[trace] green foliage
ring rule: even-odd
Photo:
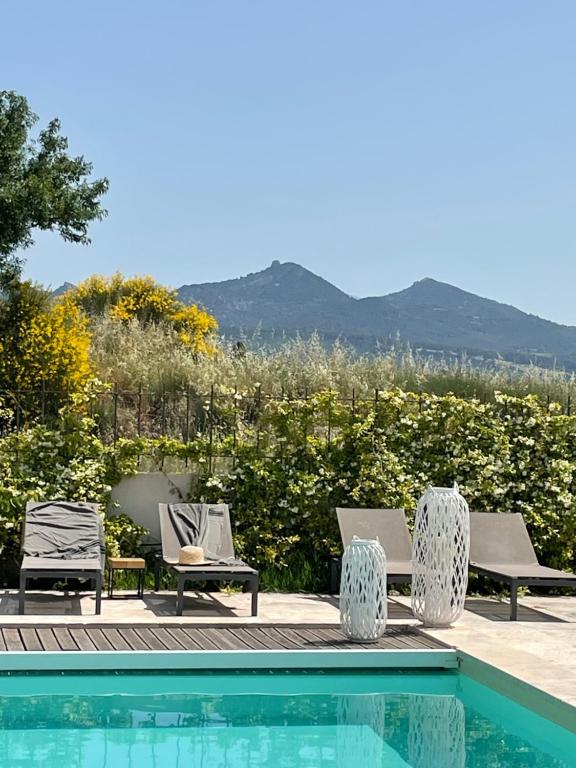
[[[11,433],[0,439],[0,548],[3,559],[17,559],[20,546],[20,529],[27,501],[59,500],[89,501],[99,503],[104,511],[110,509],[110,489],[120,476],[131,473],[132,465],[119,459],[112,448],[104,446],[94,433],[94,422],[79,415],[76,410],[81,398],[77,396],[76,405],[62,409],[58,428],[35,426],[25,430]],[[105,519],[107,545],[111,554],[132,555],[146,531],[124,516]],[[0,419],[9,415],[0,408]]]
[[[519,398],[497,394],[493,402],[392,390],[380,394],[378,399],[344,401],[333,391],[293,400],[261,400],[258,418],[238,393],[234,407],[220,409],[212,440],[195,436],[187,443],[172,438],[121,440],[109,447],[95,437],[93,422],[65,409],[58,430],[38,426],[0,439],[0,543],[9,554],[17,553],[19,524],[27,499],[65,498],[109,502],[110,486],[142,465],[156,469],[172,462],[187,466],[192,476],[191,498],[231,504],[237,554],[262,570],[263,584],[271,588],[318,590],[326,587],[329,557],[342,551],[334,507],[404,507],[411,514],[427,484],[446,485],[457,480],[473,511],[523,512],[539,556],[546,565],[572,570],[576,567],[576,417],[563,415],[557,405],[544,403],[534,396]],[[110,551],[127,555],[136,552],[143,531],[124,517],[109,519],[106,524]]]
[[[141,555],[140,546],[144,537],[147,533],[147,529],[134,523],[131,518],[124,514],[108,516],[105,520],[106,546],[108,556],[122,556],[127,557]]]
[[[82,157],[69,157],[67,139],[60,134],[60,122],[54,118],[34,141],[29,134],[38,118],[31,110],[26,99],[12,91],[0,91],[0,282],[8,283],[18,275],[20,266],[15,252],[32,244],[33,229],[56,230],[68,242],[89,243],[87,232],[89,222],[104,217],[105,213],[99,202],[109,187],[106,179],[88,181],[93,166]]]

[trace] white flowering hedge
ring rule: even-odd
[[[0,439],[0,544],[5,552],[18,553],[19,525],[27,499],[58,498],[109,501],[110,486],[124,475],[135,472],[137,459],[144,454],[157,466],[163,466],[168,456],[186,459],[196,478],[190,497],[231,504],[238,553],[265,571],[293,574],[292,584],[311,589],[326,586],[328,557],[341,550],[334,507],[339,506],[404,507],[411,513],[427,484],[450,485],[456,480],[473,511],[523,512],[541,561],[554,567],[576,569],[576,417],[563,415],[557,405],[546,405],[533,396],[518,398],[498,394],[493,402],[391,390],[370,401],[341,402],[336,393],[326,392],[294,401],[263,400],[259,417],[254,419],[235,406],[219,414],[212,441],[203,436],[186,443],[166,438],[158,440],[121,440],[114,446],[104,446],[95,436],[91,421],[64,414],[59,430],[37,427]],[[129,554],[136,550],[142,531],[127,520],[107,522],[111,550]],[[306,578],[298,583],[298,574],[306,571]]]
[[[549,565],[569,569],[576,568],[576,418],[562,415],[557,405],[544,405],[535,397],[515,398],[499,394],[491,404],[452,396],[436,396],[395,390],[380,394],[378,401],[340,403],[335,394],[323,393],[301,401],[267,403],[256,450],[252,439],[236,441],[234,469],[202,478],[198,492],[211,501],[225,501],[233,506],[237,543],[242,554],[261,567],[284,567],[303,560],[320,565],[331,554],[341,551],[334,507],[339,506],[404,507],[411,513],[427,484],[450,485],[456,480],[473,511],[523,512],[539,556]]]

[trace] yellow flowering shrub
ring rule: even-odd
[[[23,412],[33,413],[39,403],[39,398],[43,399],[42,408],[55,411],[75,394],[83,390],[93,376],[90,360],[90,347],[91,339],[86,316],[76,307],[65,303],[52,304],[46,292],[29,283],[21,283],[0,301],[0,323],[2,330],[0,337],[0,389],[10,393]]]
[[[19,357],[16,369],[18,389],[33,389],[44,381],[49,388],[55,388],[74,392],[81,391],[92,375],[90,360],[90,335],[86,318],[77,307],[57,304],[47,311],[32,317],[28,325],[23,330]]]
[[[157,283],[153,278],[146,276],[124,278],[119,272],[109,278],[95,275],[87,279],[65,295],[61,302],[68,306],[72,305],[80,309],[89,317],[101,317],[106,316],[122,322],[137,320],[142,323],[167,323],[175,329],[182,344],[199,354],[214,354],[214,335],[218,325],[215,318],[205,311],[194,305],[188,306],[178,300],[176,292]]]

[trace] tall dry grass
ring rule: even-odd
[[[199,357],[181,345],[175,332],[167,326],[143,326],[136,322],[125,325],[105,319],[95,324],[91,356],[103,380],[118,385],[119,390],[133,390],[139,387],[153,393],[189,390],[198,393],[208,393],[212,385],[219,389],[234,389],[246,392],[259,387],[266,393],[297,396],[322,390],[336,390],[343,396],[372,396],[374,391],[398,387],[412,391],[426,391],[440,395],[451,392],[460,396],[490,400],[496,391],[522,396],[531,393],[570,407],[576,393],[576,380],[573,374],[530,366],[519,366],[500,361],[482,367],[465,359],[435,360],[418,356],[408,351],[387,351],[380,354],[360,354],[341,343],[325,348],[318,337],[288,339],[274,345],[265,345],[257,335],[245,338],[241,345],[222,340],[214,357]]]

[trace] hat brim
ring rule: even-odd
[[[197,561],[193,563],[185,562],[178,562],[178,565],[185,567],[196,567],[200,566],[213,564],[212,561],[204,560],[200,561]]]

